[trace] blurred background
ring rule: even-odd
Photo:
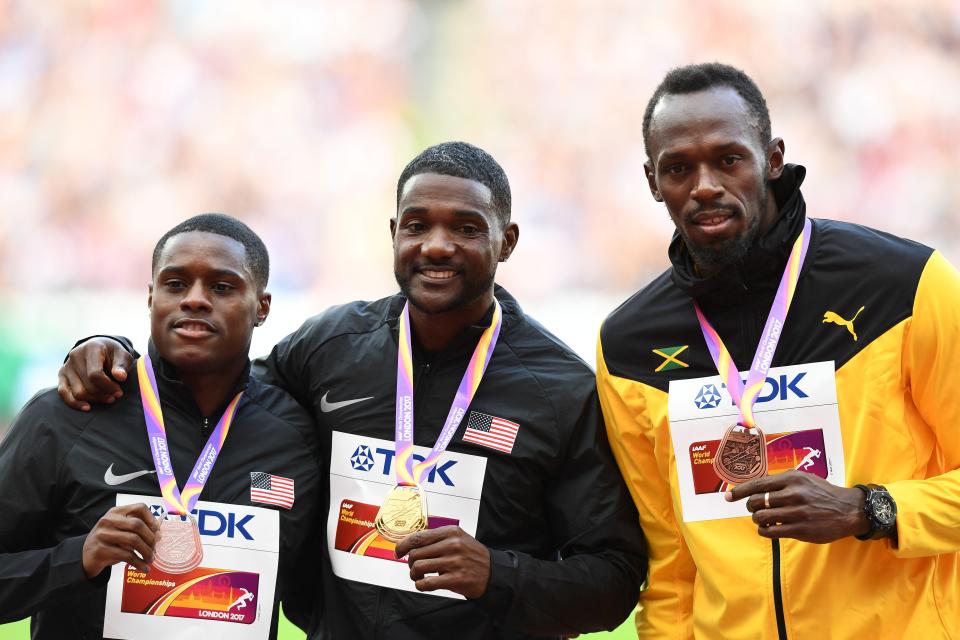
[[[513,185],[514,217],[522,229],[519,248],[499,277],[528,310],[592,362],[596,331],[607,312],[667,266],[665,250],[673,225],[645,187],[641,122],[646,100],[669,67],[717,59],[746,69],[767,96],[775,134],[786,139],[787,159],[808,166],[805,194],[812,215],[860,222],[931,244],[960,264],[960,182],[956,176],[960,134],[960,3],[948,0],[839,0],[651,3],[634,0],[356,0],[341,2],[145,0],[0,0],[0,309],[0,433],[35,390],[54,384],[62,357],[77,338],[94,333],[122,333],[143,345],[147,332],[146,292],[152,247],[162,232],[195,213],[218,210],[242,218],[264,238],[272,254],[273,311],[253,343],[257,355],[325,306],[353,299],[373,299],[394,292],[387,221],[394,211],[396,179],[404,165],[425,146],[448,139],[466,139],[490,151],[504,165]],[[25,622],[0,634],[26,638]]]
[[[960,181],[956,178],[960,121],[960,3],[945,0],[879,1],[639,2],[635,0],[355,0],[344,2],[141,0],[0,0],[0,306],[0,433],[35,390],[55,384],[57,367],[76,338],[94,333],[124,333],[143,345],[147,331],[146,289],[152,245],[167,228],[198,212],[221,211],[240,217],[263,236],[272,254],[273,313],[253,344],[257,354],[329,304],[393,293],[388,220],[394,210],[396,179],[405,163],[430,143],[465,139],[486,148],[503,164],[511,180],[521,244],[499,278],[531,312],[592,362],[596,331],[605,313],[667,266],[665,251],[672,226],[663,208],[651,199],[643,176],[642,115],[647,98],[669,67],[714,59],[738,65],[755,78],[768,99],[775,134],[786,138],[787,158],[810,169],[804,189],[812,215],[860,222],[932,244],[960,263]]]

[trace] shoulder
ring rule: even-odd
[[[318,347],[335,338],[346,335],[369,333],[375,331],[388,322],[392,303],[396,300],[397,295],[373,301],[356,301],[331,307],[319,314],[307,319],[294,335],[294,339],[307,341],[312,347]]]
[[[863,275],[867,268],[873,269],[875,275],[889,282],[917,281],[934,249],[920,243],[862,225],[826,219],[815,219],[813,241],[818,261],[827,261],[832,268],[842,269],[847,266]]]
[[[639,291],[631,296],[607,316],[600,329],[598,355],[611,374],[632,379],[644,379],[654,372],[665,357],[656,352],[677,353],[697,341],[696,323],[691,298],[674,284],[669,268]],[[664,379],[674,376],[668,373]]]
[[[316,449],[316,430],[315,423],[310,413],[293,399],[292,395],[280,388],[252,378],[245,394],[245,407],[242,415],[266,435],[289,446],[306,447],[312,452]]]
[[[502,341],[515,359],[516,364],[526,374],[533,378],[555,404],[562,404],[568,401],[581,402],[595,390],[594,374],[590,366],[567,345],[538,322],[518,309],[509,313]]]

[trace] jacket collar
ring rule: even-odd
[[[211,416],[203,416],[192,395],[180,378],[172,364],[161,357],[151,338],[148,342],[148,352],[152,362],[160,399],[162,405],[170,405],[195,416],[199,418],[219,418],[229,403],[238,392],[247,390],[250,385],[256,383],[251,376],[251,365],[248,359],[244,370],[237,379],[228,397],[221,407]]]
[[[417,343],[415,336],[412,342],[415,357],[432,363],[452,359],[458,359],[466,356],[468,359],[475,349],[480,336],[489,326],[493,315],[493,304],[480,321],[466,328],[453,342],[448,348],[440,352],[426,352]],[[523,312],[518,302],[508,291],[499,285],[494,284],[494,297],[500,302],[503,315],[500,337],[501,340],[518,317],[522,317]],[[396,332],[403,307],[407,300],[401,292],[391,297],[387,312],[386,323]]]
[[[756,292],[776,289],[794,241],[803,228],[806,212],[805,204],[800,188],[807,170],[801,165],[787,164],[780,178],[772,183],[773,191],[779,214],[772,227],[762,236],[757,239],[742,260],[705,279],[697,274],[690,256],[679,233],[675,232],[668,251],[672,267],[671,277],[675,285],[692,297],[712,302],[737,301],[747,292]]]

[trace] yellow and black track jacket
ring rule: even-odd
[[[699,279],[678,236],[669,248],[673,267],[615,310],[602,326],[598,348],[598,387],[612,447],[636,503],[649,544],[649,574],[636,622],[640,638],[879,638],[960,638],[960,399],[957,392],[960,357],[960,275],[937,251],[860,225],[814,219],[810,248],[773,363],[773,367],[834,360],[847,485],[876,482],[888,488],[898,504],[898,547],[886,540],[862,542],[850,537],[826,545],[760,538],[750,517],[683,523],[668,416],[669,381],[716,375],[691,300],[695,297],[724,340],[740,371],[748,371],[791,246],[803,224],[806,209],[799,188],[806,170],[790,164],[774,188],[781,216],[739,264],[710,279]],[[655,350],[676,356],[669,366]]]

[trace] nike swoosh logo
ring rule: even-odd
[[[104,482],[109,485],[119,485],[139,477],[157,472],[154,470],[145,470],[119,475],[115,475],[112,469],[114,464],[111,464],[106,471],[104,475]]]
[[[334,402],[328,401],[327,398],[329,391],[322,396],[321,401],[321,412],[326,413],[331,412],[347,406],[368,400],[373,399],[373,396]]]

